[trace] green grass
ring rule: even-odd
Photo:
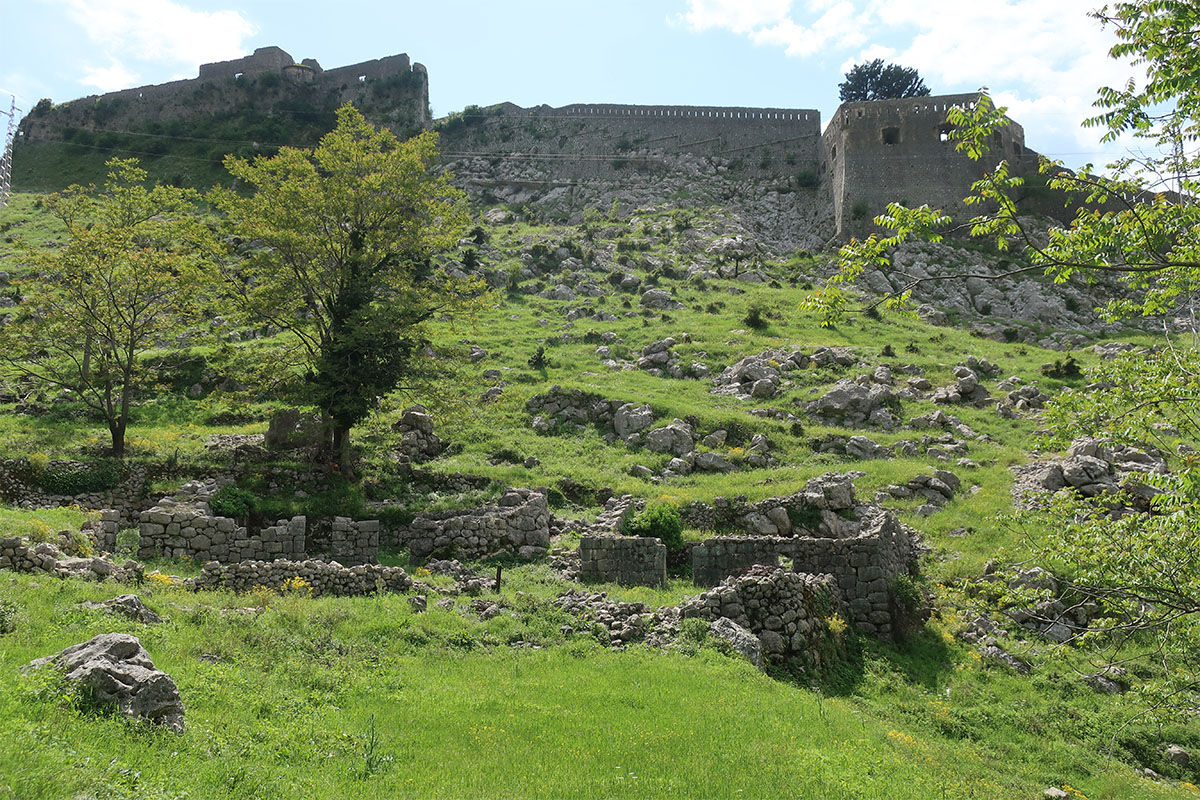
[[[901,652],[873,646],[857,661],[854,694],[834,698],[764,674],[709,647],[687,653],[602,650],[586,636],[562,642],[553,614],[532,614],[515,593],[507,594],[517,612],[485,622],[439,609],[414,616],[403,597],[328,599],[198,594],[147,583],[141,595],[168,620],[148,627],[78,608],[78,601],[112,596],[110,587],[23,577],[6,580],[5,597],[18,606],[17,631],[2,638],[0,662],[0,797],[210,798],[341,797],[668,797],[927,798],[1036,797],[1048,785],[1071,784],[1091,797],[1188,797],[1188,791],[1142,780],[1126,765],[1094,752],[1110,710],[1104,702],[1043,685],[1041,698],[1027,697],[1028,680],[980,669],[956,646],[931,633]],[[187,710],[187,731],[180,738],[115,718],[81,704],[48,674],[17,675],[19,665],[106,630],[138,634],[158,666],[175,677]],[[515,638],[544,642],[548,648],[534,651],[504,645]],[[227,613],[250,604],[263,609],[253,613]],[[370,755],[372,724],[378,741]]]
[[[968,441],[975,470],[922,457],[863,462],[812,453],[808,440],[828,434],[863,433],[885,445],[939,431],[854,431],[803,420],[803,430],[749,412],[770,407],[800,414],[799,404],[879,363],[919,365],[935,386],[950,383],[954,364],[976,354],[1002,366],[986,386],[1015,373],[1052,391],[1086,382],[1044,379],[1038,367],[1065,354],[982,339],[903,316],[848,319],[832,330],[797,309],[822,259],[798,256],[769,268],[785,280],[782,288],[711,279],[704,288],[664,276],[649,257],[681,273],[692,261],[670,211],[641,212],[636,227],[605,222],[589,236],[577,228],[520,223],[489,229],[496,254],[487,269],[512,270],[526,244],[576,241],[587,251],[653,238],[651,249],[622,252],[622,268],[671,290],[687,308],[662,315],[642,313],[635,293],[564,302],[496,292],[476,317],[439,322],[433,334],[439,375],[417,389],[382,398],[378,411],[354,431],[366,478],[360,490],[335,489],[310,501],[357,511],[365,498],[400,498],[406,511],[443,510],[488,503],[504,485],[557,488],[566,479],[589,488],[685,502],[743,495],[751,502],[792,493],[823,472],[863,470],[855,485],[863,502],[887,485],[947,466],[964,481],[963,492],[930,518],[917,517],[914,502],[888,501],[932,548],[924,568],[939,598],[939,620],[903,648],[864,642],[813,690],[811,677],[766,676],[705,646],[690,652],[602,651],[584,634],[566,638],[560,627],[587,628],[544,602],[570,587],[543,564],[505,568],[503,593],[515,612],[489,621],[436,609],[414,616],[404,598],[334,599],[190,594],[149,581],[139,591],[169,621],[149,629],[78,608],[78,601],[112,596],[117,588],[37,577],[0,575],[0,598],[17,607],[17,630],[0,638],[0,799],[52,797],[573,797],[1034,798],[1047,786],[1071,784],[1090,798],[1193,797],[1185,786],[1142,780],[1130,765],[1161,767],[1161,742],[1178,741],[1200,749],[1194,733],[1129,725],[1132,701],[1097,695],[1075,673],[1092,669],[1086,650],[1052,662],[1037,654],[1032,678],[981,665],[953,636],[969,603],[956,590],[991,560],[1018,562],[1028,553],[1027,533],[1009,524],[1011,466],[1027,461],[1038,440],[1039,418],[1003,419],[991,409],[946,408],[992,441]],[[652,406],[658,424],[692,416],[701,432],[724,428],[768,435],[778,466],[650,483],[628,474],[635,463],[661,469],[670,457],[626,448],[594,428],[543,437],[533,432],[525,403],[556,385]],[[189,715],[189,733],[174,738],[81,708],[49,679],[17,676],[19,665],[109,629],[134,631],[180,686]],[[161,386],[138,410],[128,433],[132,459],[175,467],[153,487],[166,493],[184,478],[230,468],[230,459],[207,452],[204,441],[213,433],[261,433],[278,399],[269,388],[192,400],[182,396],[199,362],[184,359],[157,377]],[[671,335],[684,362],[703,360],[714,374],[742,357],[777,347],[851,346],[867,367],[791,372],[792,385],[770,400],[743,401],[711,393],[709,381],[675,380],[603,367],[587,332],[615,332],[617,356],[632,361],[643,345]],[[108,431],[73,403],[53,403],[49,414],[33,418],[0,406],[0,431],[7,453],[90,459],[102,455]],[[395,467],[393,423],[414,400],[427,404],[449,452],[422,468],[486,476],[489,487],[459,495],[418,493]],[[0,270],[21,270],[5,235],[40,242],[60,236],[25,194],[0,215]],[[0,510],[0,536],[79,527],[80,512]],[[661,589],[602,586],[612,599],[668,606],[698,590],[676,577]],[[506,385],[498,402],[481,406],[482,370],[501,369]],[[690,210],[693,230],[719,231],[718,211]],[[571,306],[614,313],[616,321],[564,320]],[[539,459],[535,468],[490,460],[500,449]],[[742,321],[752,304],[763,308],[768,327],[750,331]],[[594,517],[594,502],[556,507],[567,518]],[[168,574],[196,574],[191,562],[150,564]],[[904,403],[906,419],[935,409],[925,401]],[[474,365],[462,358],[472,342],[490,353]],[[551,361],[543,371],[527,365],[539,345]],[[230,354],[198,347],[208,366]],[[297,498],[275,497],[272,508],[296,509]],[[258,342],[236,348],[242,356],[261,352]],[[379,742],[367,757],[372,724]],[[243,483],[261,489],[253,469]]]

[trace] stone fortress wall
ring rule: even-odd
[[[744,206],[749,219],[781,218],[765,236],[785,246],[817,247],[829,240],[870,233],[873,219],[893,199],[960,212],[971,183],[1002,156],[1025,171],[1037,156],[1025,148],[1023,128],[1014,122],[997,132],[990,157],[975,163],[957,151],[947,137],[946,111],[953,105],[974,102],[973,93],[842,104],[822,132],[820,113],[814,109],[602,104],[523,108],[507,102],[482,109],[474,106],[443,121],[441,135],[443,157],[459,184],[478,197],[505,202],[546,203],[562,217],[611,200],[614,191],[632,207],[696,194],[701,184],[710,183],[731,208]],[[285,113],[301,91],[323,107],[349,102],[371,109],[368,118],[401,132],[428,126],[428,71],[403,54],[327,70],[313,59],[297,60],[274,45],[240,59],[201,65],[197,78],[89,96],[23,118],[17,141],[58,140],[68,128],[134,133],[150,123],[184,122],[244,108],[257,113]],[[240,91],[251,86],[261,89],[252,95]]]
[[[954,215],[972,214],[962,202],[972,184],[1004,158],[1021,170],[1036,162],[1036,154],[1026,149],[1023,128],[1013,121],[993,134],[992,151],[978,162],[957,151],[949,136],[952,126],[947,123],[947,113],[952,106],[974,104],[976,93],[902,99],[844,103],[832,117],[822,137],[821,177],[831,185],[837,229],[841,237],[868,234],[875,229],[872,218],[885,210],[887,203],[899,201],[911,207],[925,203]]]
[[[822,131],[819,111],[808,109],[573,104],[559,108],[523,108],[507,103],[484,109],[470,109],[442,131],[443,156],[468,188],[515,186],[542,193],[599,181],[626,186],[694,168],[690,160],[716,161],[715,174],[788,194],[807,189],[812,201],[833,209],[825,236],[842,239],[874,230],[872,219],[891,201],[930,205],[954,214],[966,211],[962,201],[975,181],[1003,157],[1023,172],[1036,163],[1036,154],[1025,147],[1023,128],[1013,121],[994,135],[992,154],[977,162],[958,152],[948,136],[947,112],[951,106],[974,103],[975,93],[894,100],[844,103]]]
[[[19,123],[18,142],[62,139],[67,128],[102,131],[135,132],[148,123],[193,120],[243,107],[258,113],[287,112],[283,105],[292,103],[298,91],[334,108],[346,102],[378,105],[382,92],[391,111],[376,122],[399,128],[428,127],[428,76],[425,67],[403,54],[326,70],[314,59],[295,60],[281,48],[274,46],[259,48],[244,58],[201,65],[198,77],[89,96],[55,106],[44,113],[32,112]],[[271,90],[250,98],[241,91],[255,81]]]
[[[670,168],[671,162],[664,156],[685,154],[751,162],[764,174],[791,175],[818,169],[820,140],[820,114],[817,110],[806,109],[576,104],[555,108],[544,106],[526,109],[507,102],[490,108],[465,112],[461,123],[447,126],[442,135],[443,155],[448,159],[480,155],[542,166],[557,183],[590,178],[652,174]]]

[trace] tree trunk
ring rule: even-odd
[[[123,458],[125,450],[126,421],[124,419],[109,421],[109,425],[111,440],[111,452],[114,457],[119,458]]]
[[[354,481],[356,478],[350,444],[350,429],[335,422],[332,425],[332,455],[336,460],[340,472],[347,481]]]

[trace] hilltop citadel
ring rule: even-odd
[[[439,121],[444,159],[466,188],[481,199],[531,203],[567,219],[587,205],[605,202],[616,191],[661,193],[663,181],[682,169],[693,178],[723,177],[727,199],[755,201],[772,194],[777,227],[802,232],[779,244],[813,246],[869,231],[870,219],[894,199],[962,212],[961,198],[992,163],[970,161],[949,142],[946,112],[952,105],[973,102],[972,94],[842,104],[825,127],[816,109],[585,104],[524,109],[508,103],[477,109]],[[278,47],[263,47],[245,58],[201,65],[197,78],[91,96],[52,107],[41,105],[21,122],[17,147],[18,176],[22,149],[37,142],[94,142],[96,137],[144,134],[152,156],[164,150],[154,137],[186,137],[197,121],[241,112],[307,122],[345,102],[352,102],[372,120],[404,135],[430,126],[428,71],[402,54],[325,71],[315,59],[298,61]],[[1036,154],[1026,148],[1022,126],[1012,121],[997,136],[994,160],[1007,157],[1020,170],[1035,162]],[[263,141],[279,144],[280,128],[264,125]]]

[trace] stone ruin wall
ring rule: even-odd
[[[897,634],[900,624],[894,586],[898,577],[915,573],[918,554],[912,535],[888,512],[881,512],[865,525],[861,533],[850,538],[786,537],[718,537],[709,539],[692,548],[693,578],[697,584],[712,586],[755,565],[777,566],[781,558],[791,559],[791,571],[816,575],[830,575],[837,586],[848,621],[865,632],[888,638]]]
[[[157,506],[140,513],[137,527],[140,537],[137,557],[141,559],[174,558],[231,563],[250,560],[302,560],[312,557],[331,559],[344,566],[377,563],[380,525],[376,520],[354,520],[337,516],[330,521],[316,520],[311,525],[304,515],[250,532],[231,518],[214,516],[189,508],[165,508]],[[104,510],[95,536],[97,548],[109,552],[115,551],[117,535],[123,526],[117,511]]]
[[[805,109],[578,104],[555,108],[544,106],[526,109],[507,102],[465,117],[466,122],[444,129],[441,140],[444,158],[453,159],[478,155],[500,157],[544,166],[559,181],[625,177],[637,173],[663,172],[669,166],[662,156],[683,154],[729,160],[741,159],[757,165],[766,153],[771,164],[761,174],[790,177],[804,170],[817,171],[820,157],[820,116],[817,110]]]
[[[679,608],[682,618],[697,618],[713,622],[726,618],[759,638],[766,659],[778,665],[798,657],[815,667],[820,667],[825,656],[836,657],[824,643],[831,638],[829,619],[839,608],[838,588],[831,576],[789,572],[768,567],[755,567],[743,574],[729,579],[714,589],[685,601]]]
[[[62,140],[65,128],[129,132],[149,122],[189,121],[221,112],[233,112],[248,100],[237,83],[276,74],[282,79],[273,90],[254,97],[253,111],[270,114],[276,106],[294,102],[297,90],[332,109],[351,101],[357,106],[378,105],[375,90],[377,82],[398,78],[409,78],[385,89],[392,109],[371,121],[402,129],[428,127],[428,76],[425,67],[401,54],[324,71],[313,58],[298,63],[282,49],[274,46],[257,49],[252,55],[239,59],[202,65],[197,78],[131,88],[64,102],[42,115],[29,114],[20,122],[16,146],[23,142]]]
[[[201,575],[185,581],[185,586],[193,590],[223,589],[238,592],[249,592],[261,587],[276,591],[287,591],[299,578],[311,588],[312,596],[361,596],[375,594],[382,591],[407,592],[412,588],[412,581],[403,568],[369,564],[342,566],[325,561],[277,559],[273,561],[252,560],[229,564],[209,562],[204,565]]]
[[[135,525],[140,512],[150,501],[147,489],[149,470],[144,464],[126,464],[127,474],[117,486],[109,490],[73,495],[53,495],[30,485],[30,464],[27,458],[0,459],[0,500],[20,508],[33,509],[47,509],[74,505],[90,510],[109,509],[116,511],[126,526]],[[47,469],[86,469],[92,466],[84,462],[61,460],[53,460],[47,463]]]
[[[550,514],[546,494],[528,489],[509,489],[500,499],[497,506],[420,515],[407,525],[394,527],[388,532],[387,539],[396,546],[408,549],[413,559],[420,562],[441,552],[456,558],[475,559],[501,552],[512,553],[525,560],[546,555],[550,544]]]
[[[458,185],[483,204],[508,203],[526,205],[546,219],[577,221],[587,207],[607,212],[615,199],[623,213],[669,201],[680,207],[722,204],[742,226],[785,249],[820,247],[833,232],[829,193],[815,183],[819,166],[820,118],[816,110],[800,109],[576,104],[560,108],[540,107],[528,109],[505,103],[441,128],[442,158]]]
[[[584,536],[580,543],[580,581],[585,582],[613,582],[624,585],[666,586],[667,549],[660,539],[647,537],[608,536]]]

